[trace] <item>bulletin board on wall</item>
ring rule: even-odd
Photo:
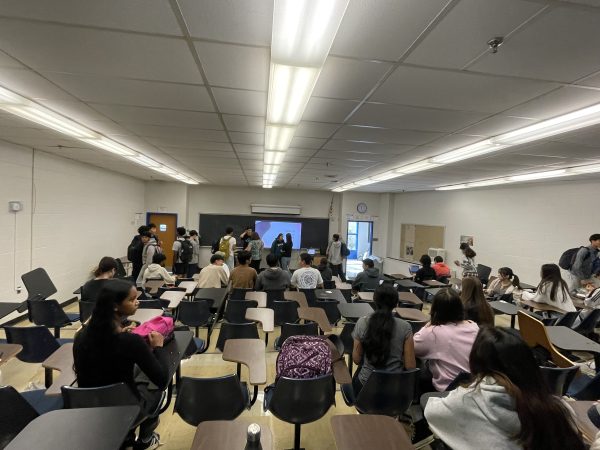
[[[441,226],[410,224],[401,224],[400,258],[412,262],[418,262],[421,256],[428,253],[428,248],[444,248],[444,239],[445,227]]]
[[[304,218],[296,216],[235,215],[213,214],[199,214],[199,233],[201,237],[200,245],[205,246],[210,246],[213,241],[221,238],[224,234],[226,228],[230,226],[234,229],[233,235],[239,242],[239,236],[247,226],[253,227],[256,220],[290,222],[301,223],[301,248],[327,248],[329,229],[329,218]],[[273,242],[264,242],[266,247],[270,247]]]

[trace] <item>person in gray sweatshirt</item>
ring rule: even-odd
[[[269,267],[258,275],[255,285],[255,290],[259,291],[260,290],[264,291],[273,290],[285,290],[289,288],[291,284],[290,272],[286,270],[282,270],[278,265],[278,258],[275,254],[271,253],[266,256],[266,262]]]
[[[510,329],[485,327],[480,329],[470,354],[470,368],[474,382],[466,387],[459,387],[444,397],[433,397],[429,399],[425,408],[425,416],[432,432],[451,448],[463,450],[515,450],[560,449],[581,450],[585,448],[580,434],[574,422],[571,409],[560,398],[553,395],[542,376],[541,371],[534,358],[532,351],[517,333]]]
[[[372,290],[376,289],[380,284],[381,277],[380,274],[379,269],[374,267],[374,263],[372,259],[366,258],[368,259],[363,260],[363,272],[358,273],[356,277],[352,283],[352,289],[359,292],[363,291]]]

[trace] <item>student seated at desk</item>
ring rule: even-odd
[[[434,256],[434,263],[432,266],[436,274],[436,278],[438,280],[451,277],[451,271],[448,265],[444,263],[444,259],[440,256]]]
[[[143,276],[143,282],[144,286],[148,279],[162,279],[166,284],[171,285],[175,284],[176,277],[169,274],[165,268],[166,256],[162,253],[155,253],[152,259],[152,263],[145,270]]]
[[[257,273],[255,269],[250,266],[251,253],[247,251],[242,251],[238,253],[238,260],[239,264],[231,271],[230,279],[232,288],[253,289],[257,278]]]
[[[390,285],[381,285],[375,290],[373,298],[375,306],[375,311],[359,319],[352,333],[354,341],[352,357],[354,362],[358,365],[362,364],[361,370],[356,372],[353,381],[354,391],[357,395],[367,381],[373,370],[377,369],[381,370],[396,371],[415,368],[416,366],[411,326],[405,321],[393,316],[393,310],[398,304],[398,291]]]
[[[445,444],[454,449],[467,450],[496,449],[517,450],[560,449],[581,450],[585,448],[568,407],[549,390],[531,350],[514,330],[487,327],[480,330],[469,357],[469,368],[474,380],[468,387],[459,387],[444,397],[433,397],[428,400],[424,413],[430,428]]]
[[[372,259],[367,258],[363,260],[363,271],[357,274],[355,278],[352,282],[352,290],[360,292],[367,291],[372,291],[376,289],[380,284],[381,277],[380,274],[379,269],[374,267],[374,263]]]
[[[520,283],[519,277],[514,274],[511,268],[507,267],[501,267],[498,271],[498,277],[491,281],[488,285],[485,291],[486,295],[491,296],[497,296],[512,293],[515,289],[519,289]]]
[[[327,258],[323,257],[321,259],[317,268],[321,274],[323,280],[326,281],[332,281],[332,270],[329,266]]]
[[[481,326],[494,326],[494,313],[492,309],[485,298],[481,281],[477,278],[473,277],[469,277],[462,280],[461,298],[465,313],[465,319],[470,320]]]
[[[585,285],[586,293],[584,300],[584,305],[590,308],[595,309],[600,308],[600,279],[594,278],[581,282]],[[580,324],[582,320],[586,318],[591,312],[591,310],[582,310],[577,318],[573,324],[573,328],[574,327]]]
[[[569,293],[568,286],[561,276],[559,267],[555,264],[542,264],[540,274],[541,280],[535,293],[524,291],[521,298],[523,300],[527,300],[539,303],[544,303],[558,308],[566,312],[575,312],[576,310]],[[559,314],[560,313],[552,313],[551,316]]]
[[[432,261],[429,255],[423,254],[419,261],[422,266],[415,274],[414,278],[414,282],[421,283],[424,281],[431,280],[435,280],[437,276],[435,270],[431,266]]]
[[[87,326],[76,334],[73,349],[75,371],[79,387],[99,387],[121,382],[127,384],[139,399],[142,415],[154,414],[162,398],[162,392],[169,382],[168,371],[168,354],[163,348],[163,336],[155,332],[150,333],[147,343],[142,337],[129,332],[129,328],[123,328],[122,323],[126,317],[134,314],[139,305],[136,288],[129,282],[122,280],[114,280],[103,287],[98,296],[94,310]],[[134,445],[134,449],[155,449],[159,444],[159,435],[153,432],[159,422],[158,415],[151,415],[141,423],[138,439]],[[143,376],[133,377],[136,365],[143,372]],[[151,383],[158,387],[153,389]]]
[[[318,287],[322,288],[323,284],[323,280],[320,273],[317,269],[312,267],[312,256],[307,253],[302,253],[300,256],[300,268],[296,269],[292,275],[291,282],[292,285],[300,289],[315,289]]]
[[[219,288],[228,286],[229,279],[224,269],[225,265],[225,261],[223,255],[219,252],[218,252],[211,256],[210,262],[211,264],[203,268],[200,272],[198,280],[198,288]]]
[[[291,284],[291,276],[289,272],[281,269],[278,265],[278,258],[273,254],[268,254],[266,257],[266,261],[269,268],[263,271],[258,275],[255,289],[258,290],[268,291],[273,290],[285,290],[289,288]]]
[[[433,299],[430,313],[432,318],[421,330],[414,335],[415,355],[419,358],[426,360],[428,369],[431,373],[433,387],[438,391],[444,391],[461,371],[469,372],[468,358],[479,329],[477,324],[469,320],[464,320],[464,311],[461,299],[452,289],[442,289],[436,293]],[[426,388],[421,392],[427,392]]]
[[[105,256],[100,261],[94,273],[95,278],[86,282],[81,289],[81,301],[95,302],[99,292],[103,288],[107,281],[113,278],[116,273],[117,268],[117,264],[114,258]]]

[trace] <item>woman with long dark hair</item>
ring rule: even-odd
[[[422,283],[423,281],[432,280],[436,280],[436,272],[431,266],[432,263],[430,255],[423,254],[419,261],[422,266],[416,273],[414,277],[414,281],[418,283]]]
[[[354,363],[363,365],[354,378],[353,385],[357,394],[368,379],[372,371],[376,369],[395,371],[416,367],[411,327],[406,321],[393,316],[393,310],[398,302],[398,292],[392,286],[384,285],[377,287],[374,293],[375,311],[370,314],[359,319],[353,332],[354,344],[352,356]]]
[[[465,450],[495,449],[522,450],[581,450],[585,448],[569,410],[561,400],[552,394],[545,381],[530,349],[514,330],[487,327],[480,330],[469,357],[470,371],[475,381],[468,387],[459,387],[444,398],[430,398],[425,409],[425,416],[432,431],[451,448]]]
[[[114,280],[105,285],[99,293],[93,313],[87,325],[76,335],[73,349],[75,370],[79,387],[99,387],[121,382],[127,384],[139,399],[142,414],[146,416],[154,413],[162,397],[161,390],[165,389],[168,383],[168,353],[162,348],[164,337],[153,331],[148,337],[148,342],[122,325],[123,321],[126,317],[134,314],[139,305],[136,288],[129,282],[122,280]],[[135,450],[140,449],[157,448],[160,438],[154,431],[159,422],[158,415],[150,416],[141,423],[139,437],[134,446]],[[148,379],[143,382],[134,378],[134,366],[138,366]],[[149,381],[160,389],[155,391],[149,387]]]
[[[289,267],[293,246],[293,242],[291,233],[286,233],[285,242],[281,250],[281,266],[282,270],[289,271]]]
[[[432,320],[414,335],[415,355],[427,361],[427,367],[431,373],[433,387],[438,391],[444,391],[460,372],[469,372],[468,356],[479,329],[477,324],[469,320],[464,320],[464,311],[461,299],[452,289],[443,289],[436,293],[433,299],[430,313]]]
[[[520,281],[518,276],[514,274],[511,268],[507,267],[501,267],[498,271],[498,277],[491,281],[488,285],[485,291],[486,294],[491,296],[496,295],[500,295],[509,294],[513,292],[513,290],[520,288]]]
[[[460,263],[458,260],[454,261],[456,265],[463,268],[462,276],[463,278],[470,277],[478,277],[477,267],[477,263],[475,261],[476,253],[467,243],[463,243],[460,245],[460,249],[463,255],[462,261]]]
[[[100,261],[97,268],[94,271],[94,279],[88,281],[81,287],[81,300],[91,302],[95,301],[100,291],[108,280],[110,280],[115,276],[117,269],[117,264],[115,259],[111,257],[105,256]]]
[[[465,315],[465,319],[470,320],[481,326],[494,326],[494,314],[492,309],[485,298],[482,283],[478,278],[472,277],[468,277],[463,280],[461,284],[461,301],[462,299]]]
[[[535,302],[548,304],[558,308],[566,312],[575,312],[576,310],[569,293],[568,286],[561,276],[560,269],[557,264],[542,264],[540,274],[541,280],[538,285],[535,293],[524,291],[521,298],[523,300],[529,300]]]
[[[245,250],[251,252],[251,258],[250,267],[254,268],[258,274],[260,271],[260,267],[262,259],[262,252],[264,244],[257,232],[252,232],[251,239],[248,244]]]

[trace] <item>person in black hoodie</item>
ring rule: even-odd
[[[289,267],[293,246],[292,236],[290,233],[286,233],[285,242],[281,249],[281,256],[280,260],[282,269],[289,272]]]
[[[127,252],[127,256],[129,260],[132,264],[132,279],[136,280],[139,275],[143,265],[142,256],[145,243],[142,240],[142,235],[149,230],[147,226],[142,225],[138,229],[138,234],[134,236],[128,248]]]
[[[374,261],[368,258],[363,261],[363,272],[358,273],[356,277],[352,283],[352,290],[360,292],[363,291],[371,291],[377,288],[380,284],[381,277],[380,274],[379,269],[374,267]]]
[[[266,262],[269,267],[258,275],[255,285],[255,290],[259,291],[260,290],[264,291],[273,290],[284,290],[290,287],[291,284],[290,279],[290,273],[278,267],[278,259],[273,253],[266,255]]]
[[[435,271],[431,266],[432,261],[429,255],[422,255],[419,261],[422,266],[415,274],[414,281],[418,283],[422,283],[423,281],[432,280],[436,280],[436,275]]]
[[[323,281],[331,281],[332,279],[332,269],[328,266],[328,262],[327,258],[321,258],[321,259],[317,268],[320,271]]]

